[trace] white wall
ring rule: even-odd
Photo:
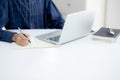
[[[108,27],[115,28],[119,28],[120,30],[120,0],[107,0],[107,12],[106,19],[107,17],[106,22],[106,26]]]
[[[95,10],[96,12],[96,18],[93,26],[93,30],[97,31],[98,29],[104,26],[105,26],[105,14],[106,10],[105,12],[106,8],[106,0],[87,0],[87,4],[86,5],[87,9],[91,10]]]
[[[86,0],[53,0],[56,5],[63,15],[65,18],[67,14],[79,11],[84,10],[85,10],[86,6]]]

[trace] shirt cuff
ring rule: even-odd
[[[3,41],[9,42],[13,42],[12,37],[15,33],[16,32],[5,31],[2,37]]]

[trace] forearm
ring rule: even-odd
[[[11,32],[6,30],[2,30],[1,28],[0,33],[0,41],[11,42],[13,42],[12,38],[15,33],[16,32]]]

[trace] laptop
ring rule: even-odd
[[[68,15],[67,16],[62,30],[60,29],[56,30],[52,32],[36,36],[37,39],[38,37],[38,39],[46,41],[51,43],[58,44],[63,44],[74,40],[79,39],[86,36],[90,33],[92,26],[94,22],[95,17],[95,13],[94,11],[86,10],[85,11],[75,12],[77,13],[72,13]]]

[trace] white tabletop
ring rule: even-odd
[[[0,80],[120,80],[120,41],[118,40],[117,42],[111,43],[107,43],[105,42],[92,40],[90,35],[86,37],[60,46],[51,48],[42,48],[22,49],[17,49],[17,50],[10,47],[10,43],[2,42],[0,42]],[[34,36],[51,31],[54,31],[52,30],[23,30],[23,32],[27,33],[34,37]],[[17,46],[18,45],[12,44],[13,45]]]

